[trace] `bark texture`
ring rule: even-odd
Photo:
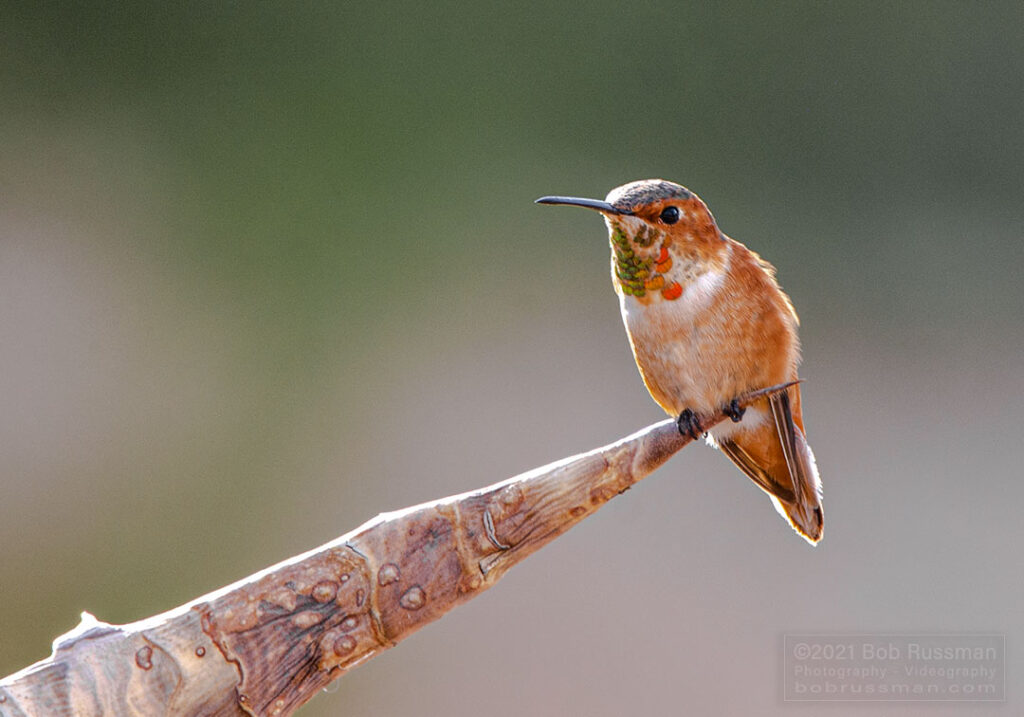
[[[510,568],[663,464],[689,441],[669,419],[605,447],[560,461],[485,488],[382,515],[340,538],[161,615],[120,627],[103,623],[84,612],[80,626],[55,641],[52,656],[0,681],[0,717],[34,715],[289,715],[333,680],[493,585]],[[702,419],[705,429],[724,419],[722,413]],[[748,400],[783,386],[749,395]]]

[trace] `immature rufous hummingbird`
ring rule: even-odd
[[[688,189],[661,179],[635,181],[612,190],[604,201],[547,195],[536,202],[592,208],[602,213],[610,232],[612,277],[629,341],[642,378],[654,400],[678,421],[679,430],[696,438],[704,432],[698,417],[723,410],[733,421],[708,430],[707,441],[717,447],[770,496],[777,509],[804,538],[814,545],[823,537],[821,487],[814,457],[804,434],[799,385],[757,400],[742,410],[736,399],[747,392],[796,380],[799,360],[798,318],[790,300],[776,283],[774,268],[742,244],[723,234],[703,201]]]

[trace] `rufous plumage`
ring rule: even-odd
[[[704,202],[688,189],[666,180],[635,181],[612,190],[604,201],[560,196],[541,197],[538,203],[582,206],[602,212],[609,230],[612,253],[612,280],[619,298],[622,317],[639,371],[653,399],[679,422],[680,430],[696,436],[703,432],[699,419],[723,409],[734,419],[709,430],[707,441],[718,448],[764,491],[796,531],[814,545],[821,539],[823,530],[820,478],[804,428],[799,385],[760,399],[742,410],[735,399],[750,391],[796,380],[799,361],[798,318],[790,300],[776,282],[774,268],[740,243],[722,233]]]

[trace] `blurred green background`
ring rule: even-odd
[[[85,609],[114,624],[160,612],[347,531],[379,512],[474,488],[617,438],[663,417],[637,378],[608,277],[606,231],[595,214],[532,205],[549,192],[599,197],[626,180],[665,176],[699,192],[727,232],[774,262],[803,319],[805,416],[825,482],[825,542],[812,550],[783,523],[762,494],[714,451],[694,445],[643,484],[515,570],[493,590],[342,679],[338,691],[318,696],[301,714],[444,714],[619,715],[627,713],[790,714],[780,692],[783,632],[996,632],[1008,635],[1008,711],[1021,711],[1024,670],[1016,645],[1024,633],[1022,442],[1018,423],[1024,404],[1024,217],[1024,6],[1019,3],[527,3],[158,3],[110,6],[4,2],[0,18],[0,675],[37,661]],[[975,713],[969,704],[901,707],[900,715]],[[879,713],[870,705],[834,706],[830,713]]]

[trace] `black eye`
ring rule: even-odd
[[[680,218],[680,210],[675,206],[668,206],[662,210],[659,217],[662,222],[669,225],[677,223]]]

